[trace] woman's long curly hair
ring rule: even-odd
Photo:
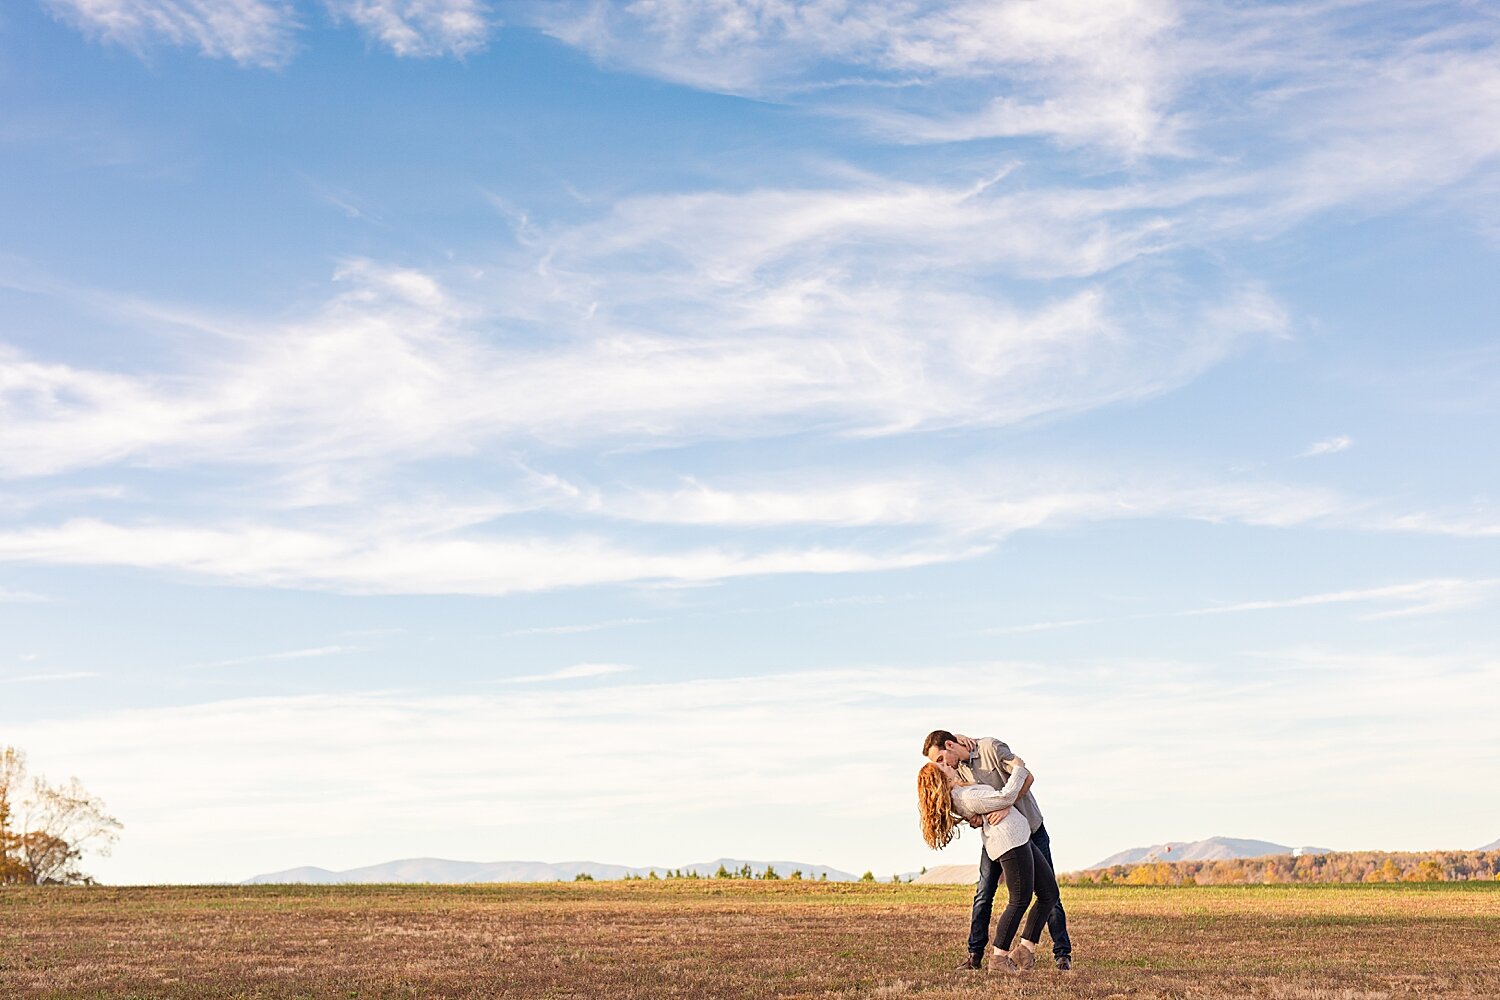
[[[953,838],[956,821],[952,811],[950,795],[946,775],[934,764],[929,762],[919,770],[917,783],[919,814],[923,839],[932,849],[941,849],[949,844]]]

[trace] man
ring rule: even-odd
[[[942,730],[929,733],[923,743],[923,754],[929,761],[940,762],[955,768],[966,782],[980,782],[1001,789],[1011,773],[1007,762],[1016,756],[1004,742],[990,738],[973,739]],[[989,927],[994,897],[1003,872],[999,862],[991,860],[981,844],[979,872],[973,904],[967,957],[959,969],[980,969],[989,939]],[[1031,830],[1031,840],[1051,865],[1050,838],[1028,780],[1024,793],[1017,799],[1013,808],[1028,820]],[[1057,966],[1060,971],[1071,970],[1071,944],[1067,931],[1065,913],[1060,900],[1047,920]]]

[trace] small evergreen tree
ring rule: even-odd
[[[860,877],[859,881],[864,882],[874,882],[875,878],[872,871],[867,871]]]

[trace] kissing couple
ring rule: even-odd
[[[1014,976],[1035,968],[1035,950],[1044,924],[1050,930],[1057,969],[1068,972],[1072,966],[1072,951],[1051,858],[1050,839],[1032,789],[1033,777],[1025,762],[1003,742],[989,737],[976,740],[944,730],[930,732],[922,745],[926,762],[918,772],[918,803],[923,837],[930,847],[941,850],[951,842],[960,820],[982,831],[983,846],[972,910],[967,959],[957,967],[962,970],[980,970],[989,940],[989,921],[999,880],[1003,874],[1009,898],[995,925],[993,946],[994,966]],[[1011,946],[1019,928],[1019,941]]]

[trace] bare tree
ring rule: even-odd
[[[105,811],[102,800],[88,792],[75,777],[63,785],[52,785],[40,776],[28,776],[25,755],[13,746],[0,748],[0,884],[52,884],[91,883],[92,879],[77,867],[87,849],[106,856],[123,825]]]
[[[0,748],[0,885],[22,881],[21,875],[25,871],[18,860],[19,838],[12,831],[13,797],[18,795],[25,772],[24,756],[13,747]]]

